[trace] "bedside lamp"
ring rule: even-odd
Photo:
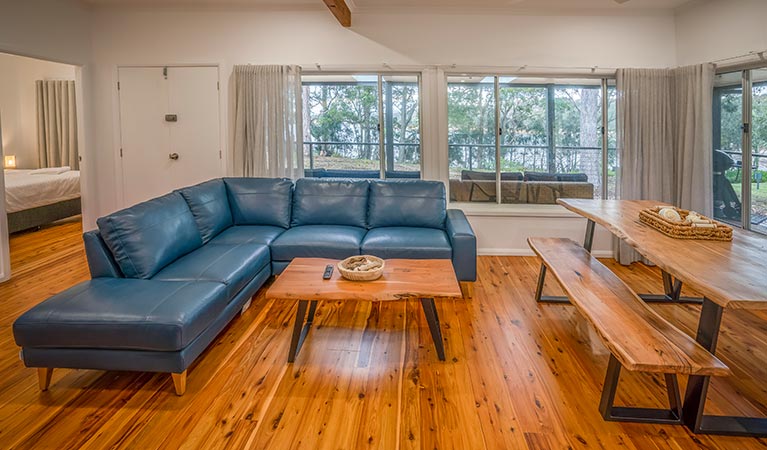
[[[15,169],[16,167],[16,159],[15,155],[5,155],[4,158],[4,168]]]

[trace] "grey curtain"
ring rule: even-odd
[[[77,131],[77,118],[75,94],[75,82],[67,80],[37,80],[36,85],[37,116],[38,157],[39,168],[68,166],[75,170],[79,170],[79,157]]]
[[[295,179],[303,176],[303,143],[301,69],[297,66],[267,65],[263,66],[239,65],[234,68],[234,90],[235,114],[234,147],[235,173],[244,176],[287,177]]]
[[[617,94],[619,171],[618,194],[620,199],[650,199],[670,203],[708,215],[712,214],[712,107],[714,67],[709,64],[673,69],[620,69],[617,73]],[[614,246],[615,256],[623,265],[640,259],[638,254],[625,244],[616,239]]]

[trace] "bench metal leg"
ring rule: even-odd
[[[546,296],[542,295],[547,269],[545,265],[541,263],[541,266],[535,298],[536,302],[545,303],[556,303],[569,304],[570,302],[567,296]],[[595,222],[589,219],[587,223],[584,239],[583,246],[588,252],[591,252],[595,227]]]
[[[421,302],[434,344],[436,348],[437,354],[440,361],[445,361],[445,354],[442,336],[440,328],[440,324],[435,303],[433,298],[421,298]]]
[[[669,409],[626,407],[618,407],[613,405],[620,377],[621,363],[611,354],[606,375],[599,408],[604,420],[611,421],[668,424],[682,424],[682,418],[681,400],[676,374],[665,374],[665,380],[669,403]]]
[[[767,437],[767,418],[757,417],[706,415],[704,413],[708,388],[710,383],[710,376],[690,376],[685,394],[684,407],[684,422],[689,429],[696,433],[706,434],[757,437]],[[723,311],[721,306],[708,299],[704,299],[695,340],[710,352],[715,354]]]
[[[293,363],[305,339],[312,324],[315,314],[318,301],[313,301],[299,300],[295,320],[288,358],[288,363]],[[306,316],[307,308],[308,306],[308,317],[306,323],[303,322]]]

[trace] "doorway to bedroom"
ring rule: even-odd
[[[69,251],[57,244],[62,235],[82,232],[81,182],[80,172],[81,150],[78,134],[79,92],[77,66],[8,54],[0,52],[0,134],[2,141],[3,182],[0,186],[8,222],[0,226],[3,240],[7,239],[10,256],[5,258],[3,271],[6,278],[63,257],[70,257]]]

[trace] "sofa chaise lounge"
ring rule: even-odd
[[[447,210],[443,183],[417,180],[402,181],[301,179],[294,183],[287,179],[223,178],[187,187],[98,219],[98,230],[83,233],[91,279],[67,289],[32,308],[14,321],[13,332],[26,366],[38,368],[40,387],[47,390],[53,368],[67,368],[164,372],[171,373],[178,396],[185,392],[187,369],[272,275],[280,273],[294,257],[320,257],[338,259],[362,253],[388,258],[451,258],[459,282],[473,282],[476,277],[476,238],[462,211]]]

